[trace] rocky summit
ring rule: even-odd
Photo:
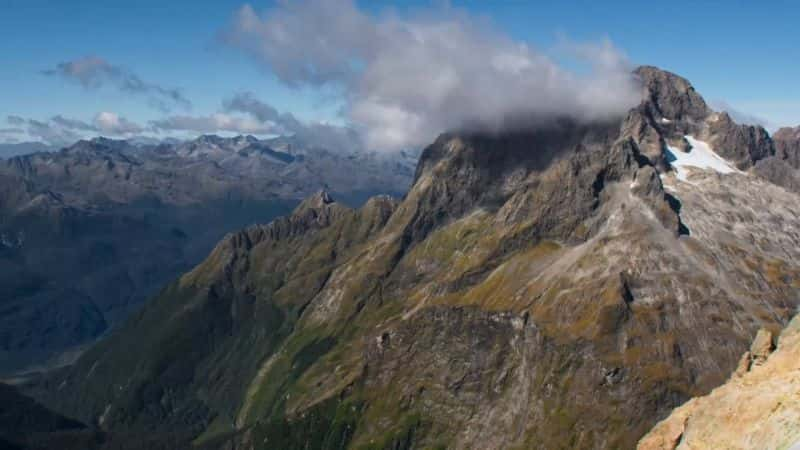
[[[713,111],[686,79],[650,66],[636,70],[644,92],[642,103],[621,118],[587,124],[559,117],[508,133],[453,132],[442,135],[422,152],[410,190],[400,201],[380,195],[355,210],[336,201],[336,193],[320,192],[307,199],[289,215],[227,235],[202,263],[169,284],[116,332],[83,354],[74,364],[25,389],[56,412],[106,432],[153,434],[181,431],[195,448],[484,448],[632,448],[660,420],[692,397],[706,395],[729,378],[760,328],[778,332],[800,305],[800,206],[790,148],[759,127],[736,124],[727,114]]]

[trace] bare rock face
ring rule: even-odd
[[[775,149],[767,131],[762,126],[742,125],[736,124],[726,112],[714,114],[709,120],[709,133],[712,137],[711,143],[721,156],[734,163],[736,167],[743,170],[752,167],[756,162],[775,154]]]
[[[653,114],[670,120],[696,122],[703,121],[711,111],[703,99],[696,91],[688,80],[672,73],[650,66],[641,66],[634,73],[641,79],[649,100],[650,109]]]
[[[757,162],[753,169],[754,173],[762,178],[793,192],[800,192],[800,170],[795,169],[784,160],[776,156],[773,156]]]
[[[755,164],[754,172],[760,176],[793,192],[800,192],[800,127],[794,128],[783,128],[774,133],[772,137],[776,151],[774,156],[766,158]]]
[[[727,383],[715,389],[706,396],[695,398],[674,411],[670,416],[661,422],[639,442],[638,449],[645,450],[715,448],[738,449],[764,448],[773,449],[788,448],[800,442],[800,377],[800,318],[795,318],[781,334],[777,348],[773,352],[772,334],[765,330],[760,330],[753,343],[751,350],[744,355],[743,362],[752,362],[751,366],[743,365]]]
[[[631,177],[639,165],[637,160],[638,148],[620,137],[619,123],[577,124],[567,119],[521,132],[497,136],[478,134],[443,135],[423,152],[416,172],[415,183],[405,202],[414,216],[408,230],[415,240],[423,239],[430,230],[455,219],[476,208],[498,211],[508,224],[533,219],[537,234],[567,239],[578,224],[592,214],[602,200],[600,194],[606,184]],[[538,209],[535,205],[549,205],[547,209]]]
[[[785,161],[791,166],[796,169],[800,169],[800,127],[796,127],[794,128],[782,128],[775,132],[772,137],[775,144],[778,156]]]
[[[665,142],[656,120],[652,115],[651,109],[647,107],[648,103],[644,103],[630,112],[623,125],[622,134],[631,138],[637,145],[641,154],[647,158],[649,162],[657,167],[661,170],[665,170],[668,166],[664,156],[664,152]]]
[[[734,373],[735,376],[742,376],[751,370],[753,366],[763,365],[775,348],[773,336],[771,332],[763,328],[758,331],[749,351],[745,352],[740,360]]]
[[[765,329],[760,329],[757,334],[751,346],[749,353],[754,365],[763,365],[774,349],[773,336],[771,332]]]

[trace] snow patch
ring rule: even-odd
[[[667,146],[667,159],[671,166],[675,169],[677,179],[684,182],[688,182],[689,167],[714,171],[724,174],[735,173],[742,173],[727,161],[715,153],[710,146],[706,142],[698,140],[691,136],[684,136],[691,146],[690,152],[686,153],[674,147]]]
[[[666,123],[667,124],[673,122],[670,119],[662,117],[661,120],[662,123]]]

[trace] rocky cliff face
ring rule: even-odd
[[[773,138],[776,146],[777,154],[791,166],[795,169],[800,169],[800,127],[794,128],[783,128],[774,133]]]
[[[638,70],[647,94],[642,104],[615,122],[579,124],[563,118],[508,135],[444,134],[422,153],[411,189],[400,203],[381,196],[352,211],[323,194],[312,197],[286,218],[227,236],[203,263],[168,287],[118,333],[85,354],[76,365],[49,378],[36,394],[55,409],[109,430],[187,428],[197,437],[194,444],[223,448],[629,448],[659,420],[690,397],[706,394],[729,376],[758,329],[782,327],[800,304],[800,241],[798,196],[758,176],[752,166],[775,152],[758,130],[739,126],[709,109],[687,80],[653,68]]]
[[[771,449],[793,448],[800,440],[800,384],[797,376],[800,371],[800,318],[794,318],[780,335],[776,349],[772,333],[766,330],[759,331],[749,351],[744,354],[737,369],[728,381],[705,396],[692,399],[674,411],[669,417],[662,421],[639,442],[638,449],[659,449],[721,448],[736,449],[758,448]]]
[[[759,161],[754,169],[755,173],[785,188],[794,192],[800,192],[800,155],[800,136],[797,128],[784,128],[776,132],[773,136],[776,152],[774,156]]]

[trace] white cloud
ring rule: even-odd
[[[358,135],[352,128],[316,122],[305,122],[298,119],[293,114],[279,111],[272,106],[258,99],[252,92],[241,92],[223,101],[221,112],[203,116],[176,115],[149,122],[151,129],[160,132],[187,131],[207,134],[223,132],[246,134],[275,135],[294,135],[309,145],[322,147],[330,150],[345,151],[359,150],[363,147]]]
[[[103,133],[114,135],[128,135],[142,132],[144,128],[112,112],[100,112],[95,117],[93,122],[97,130]]]
[[[57,115],[45,120],[38,120],[12,115],[7,117],[7,122],[29,139],[39,140],[48,144],[58,146],[69,145],[80,139],[95,136],[99,134],[116,137],[127,137],[144,131],[143,127],[111,112],[99,112],[91,123],[80,120]]]
[[[223,102],[223,107],[226,112],[235,112],[249,114],[252,118],[274,125],[272,133],[294,135],[309,144],[324,147],[331,150],[350,151],[361,149],[362,145],[359,137],[352,128],[316,122],[303,122],[290,113],[282,113],[272,106],[258,99],[253,93],[243,92],[235,95]]]
[[[466,14],[450,9],[411,19],[389,14],[377,18],[364,13],[350,0],[307,0],[298,2],[281,2],[260,17],[250,6],[243,6],[223,35],[226,42],[243,50],[268,67],[288,86],[307,86],[338,90],[345,104],[344,115],[361,134],[367,146],[379,149],[394,149],[423,146],[445,130],[469,127],[497,130],[515,126],[545,117],[568,116],[581,120],[594,120],[622,114],[639,102],[641,91],[632,76],[625,57],[609,42],[573,46],[573,54],[591,68],[585,75],[567,70],[542,53],[470,18]]]
[[[55,68],[43,71],[45,75],[56,76],[78,83],[87,89],[96,89],[106,84],[114,85],[120,90],[128,93],[146,96],[151,105],[163,111],[168,111],[174,106],[190,109],[191,103],[178,88],[168,88],[155,83],[143,80],[129,69],[113,64],[102,58],[91,56],[81,58],[57,64]]]
[[[237,116],[221,113],[217,113],[206,116],[173,116],[150,122],[151,127],[157,130],[166,131],[190,131],[203,133],[224,132],[229,132],[249,134],[269,134],[276,133],[280,131],[274,124],[268,122],[264,122],[255,118]]]

